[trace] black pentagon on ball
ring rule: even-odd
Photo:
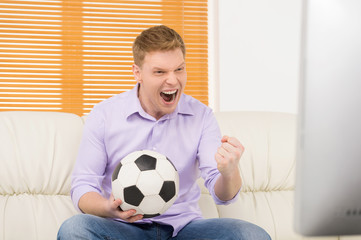
[[[112,181],[113,181],[118,178],[118,175],[120,170],[122,166],[122,165],[123,164],[119,163],[114,170],[112,176]]]
[[[164,182],[159,194],[162,199],[166,202],[167,202],[172,199],[175,195],[176,193],[176,189],[175,182],[173,181],[164,181]]]
[[[134,185],[132,186],[131,186],[124,188],[124,200],[125,202],[134,206],[139,206],[144,197],[144,196],[140,190]]]
[[[156,167],[157,159],[153,157],[146,154],[143,154],[135,160],[135,163],[141,171],[154,170]]]

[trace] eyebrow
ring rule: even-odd
[[[156,66],[151,69],[153,70],[159,70],[166,71],[164,68],[158,67]],[[183,62],[174,69],[176,69],[180,67],[183,67],[185,64],[185,62]]]

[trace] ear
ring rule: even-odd
[[[141,71],[140,67],[135,64],[133,64],[132,67],[133,74],[135,79],[138,83],[141,83],[142,82],[141,78],[141,74],[140,70]]]

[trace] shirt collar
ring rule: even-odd
[[[128,92],[129,96],[128,99],[126,103],[127,107],[125,109],[125,114],[126,118],[127,118],[133,114],[136,113],[138,113],[143,116],[146,115],[146,114],[142,107],[141,106],[138,96],[138,84],[137,84]]]
[[[137,113],[144,118],[152,120],[154,120],[154,118],[147,113],[145,112],[140,103],[138,96],[138,92],[139,84],[136,84],[134,88],[129,91],[129,96],[125,113],[126,118],[136,113]],[[188,115],[194,115],[194,112],[186,98],[186,94],[182,94],[182,95],[178,104],[175,110],[170,114],[165,115],[159,120],[171,119],[175,117],[179,114]]]
[[[175,111],[173,112],[176,112],[180,114],[189,115],[194,115],[194,113],[193,109],[192,109],[189,101],[186,100],[189,100],[189,96],[188,98],[187,95],[183,94],[182,95],[179,102],[177,107]]]

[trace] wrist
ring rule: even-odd
[[[229,171],[220,172],[221,174],[221,175],[225,181],[234,181],[232,180],[240,178],[240,172],[238,167],[236,167],[234,168]]]
[[[111,214],[110,208],[109,210],[108,200],[106,199],[98,193],[94,192],[88,192],[83,195],[79,200],[79,201],[78,205],[82,212],[89,214],[95,215],[101,217],[110,217],[110,212]]]

